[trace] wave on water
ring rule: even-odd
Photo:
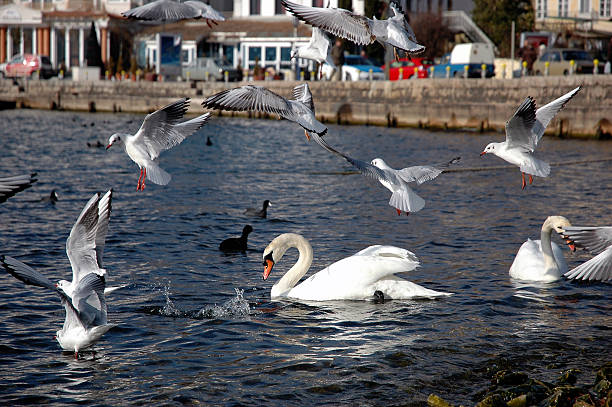
[[[171,293],[169,284],[163,287],[163,292],[166,301],[164,307],[152,307],[145,309],[145,312],[156,315],[178,318],[207,319],[248,319],[252,311],[249,302],[243,298],[244,289],[234,288],[236,296],[219,305],[216,304],[207,306],[201,309],[195,310],[182,310],[174,303],[170,297]]]

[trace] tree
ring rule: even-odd
[[[530,0],[474,0],[473,19],[476,24],[484,31],[497,46],[501,56],[506,57],[510,55],[510,42],[511,25],[512,21],[516,21],[516,33],[517,37],[522,31],[532,31],[534,26],[534,11]],[[522,45],[515,42],[518,47]]]
[[[426,48],[422,56],[428,59],[441,56],[447,51],[447,45],[452,38],[452,34],[440,13],[421,13],[411,20],[411,25],[415,33],[418,43],[425,46]]]

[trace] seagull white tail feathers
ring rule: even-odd
[[[541,177],[548,177],[550,173],[550,165],[546,162],[532,156],[530,161],[524,161],[520,167],[520,171],[525,173],[530,174]]]
[[[146,178],[152,182],[158,185],[167,185],[171,180],[171,175],[164,170],[153,162],[146,168]]]
[[[408,187],[403,189],[399,189],[392,193],[389,203],[389,205],[407,213],[420,211],[425,205],[425,201],[417,194],[413,190]]]

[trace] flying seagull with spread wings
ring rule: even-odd
[[[313,135],[313,139],[322,147],[330,152],[343,158],[356,168],[364,175],[379,181],[384,186],[392,192],[392,194],[389,205],[395,208],[399,216],[403,210],[408,216],[411,212],[419,212],[425,205],[425,201],[410,188],[408,183],[415,182],[419,185],[423,183],[434,179],[443,172],[444,169],[460,160],[459,156],[447,162],[438,164],[421,166],[414,166],[397,170],[387,165],[385,161],[380,158],[375,158],[369,163],[353,158],[331,147],[320,137]]]
[[[205,19],[208,26],[212,28],[211,24],[218,24],[217,21],[224,21],[225,19],[223,15],[209,5],[197,0],[190,0],[183,2],[171,0],[157,0],[121,13],[124,16],[131,19],[162,22],[173,22],[188,19]]]
[[[306,45],[292,50],[291,54],[291,58],[301,58],[315,60],[319,65],[319,76],[320,78],[323,63],[330,65],[333,69],[337,69],[331,57],[331,42],[327,35],[320,29],[316,27],[313,27],[310,42]]]
[[[506,123],[506,140],[502,142],[495,142],[488,144],[480,154],[482,156],[488,153],[494,154],[506,161],[519,167],[522,174],[522,189],[526,187],[525,173],[529,174],[529,184],[533,182],[533,175],[546,178],[550,173],[550,165],[534,156],[535,149],[541,139],[548,124],[565,105],[571,99],[577,94],[582,87],[578,87],[557,99],[536,110],[535,100],[531,97],[527,97],[519,107],[513,116]]]
[[[415,34],[398,5],[392,2],[389,6],[392,15],[385,20],[370,19],[366,17],[341,8],[325,8],[305,6],[286,0],[281,0],[282,5],[297,18],[311,25],[322,29],[335,35],[349,40],[359,45],[367,45],[377,41],[384,45],[388,44],[393,47],[396,59],[399,59],[396,49],[402,50],[409,54],[418,54],[424,51],[425,47],[417,43]]]
[[[564,274],[567,278],[574,279],[591,280],[608,281],[612,280],[612,226],[597,227],[569,226],[562,229],[561,235],[565,239],[567,239],[578,247],[581,247],[596,255],[592,259],[571,270]]]
[[[264,87],[251,85],[247,85],[232,89],[225,90],[206,98],[202,104],[205,108],[238,111],[256,111],[265,113],[276,114],[282,118],[298,123],[303,129],[308,140],[312,133],[322,136],[327,132],[327,127],[316,119],[314,103],[308,84],[304,83],[295,87],[293,91],[293,100],[289,100]]]
[[[207,123],[211,113],[205,114],[181,123],[178,122],[189,108],[189,98],[182,98],[146,116],[140,128],[136,134],[116,133],[110,136],[106,150],[115,144],[123,145],[126,153],[140,168],[140,175],[137,186],[137,190],[144,190],[146,178],[157,185],[166,185],[171,181],[171,176],[159,166],[156,160],[162,152],[175,146],[194,133]]]
[[[62,280],[55,284],[41,274],[25,264],[9,256],[0,256],[0,264],[7,272],[26,284],[46,288],[54,291],[59,295],[66,312],[65,322],[61,330],[57,331],[56,338],[63,349],[76,352],[74,357],[78,357],[78,352],[93,345],[114,325],[107,322],[107,309],[105,296],[106,286],[106,270],[102,268],[102,257],[111,209],[112,189],[103,196],[97,193],[88,201],[74,225],[66,242],[66,251],[72,267],[73,276],[72,281]]]

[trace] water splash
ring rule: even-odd
[[[165,303],[163,307],[153,307],[145,309],[145,312],[156,315],[178,318],[207,319],[244,319],[248,318],[252,311],[248,301],[243,298],[244,290],[235,288],[236,296],[219,305],[215,304],[211,306],[207,306],[198,310],[182,310],[172,301],[171,297],[170,284],[163,286],[162,292],[165,298]]]
[[[251,313],[251,309],[249,303],[243,298],[244,291],[243,289],[235,288],[236,296],[232,298],[220,305],[215,305],[211,307],[207,307],[199,311],[196,317],[207,319],[233,319],[248,318]]]

